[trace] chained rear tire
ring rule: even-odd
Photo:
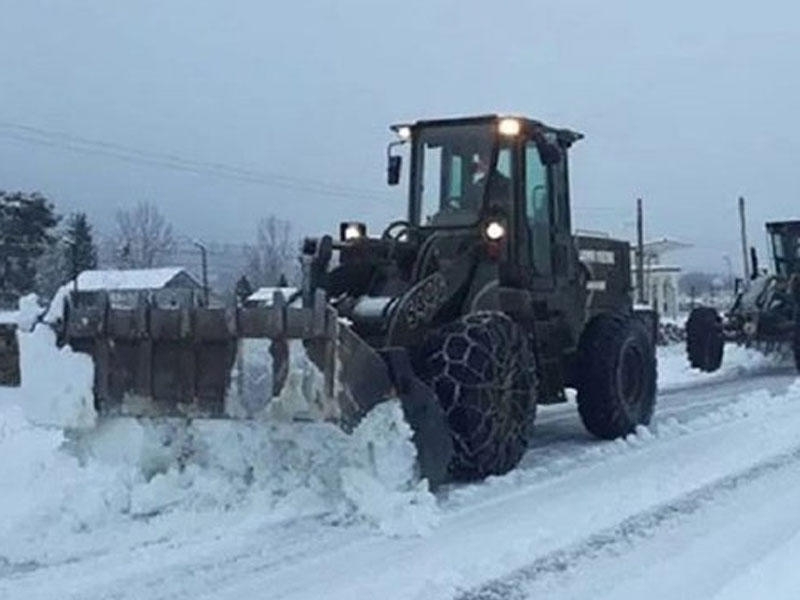
[[[421,378],[432,387],[445,413],[453,442],[454,456],[447,470],[454,479],[469,480],[505,473],[516,466],[526,450],[531,433],[536,403],[535,363],[526,334],[504,313],[478,312],[463,317],[438,329],[426,339],[420,351],[417,369]]]
[[[577,402],[580,415],[586,429],[595,436],[604,439],[613,439],[634,432],[637,426],[649,424],[654,410],[656,391],[656,361],[653,343],[643,322],[631,313],[600,314],[588,324],[581,337],[578,356]]]
[[[720,368],[722,361],[724,349],[724,340],[722,334],[722,321],[716,310],[709,307],[699,307],[692,310],[686,325],[687,340],[686,345],[688,358],[692,367],[705,372],[714,372]]]

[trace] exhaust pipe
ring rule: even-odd
[[[749,273],[750,262],[748,259],[748,249],[745,214],[745,198],[740,196],[738,201],[741,239],[743,262],[743,279],[745,288],[749,286],[748,282],[752,279],[750,271]]]

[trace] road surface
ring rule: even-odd
[[[213,599],[270,598],[287,600],[375,598],[394,599],[450,598],[471,599],[580,598],[717,599],[800,597],[800,581],[791,562],[800,550],[800,392],[793,368],[766,366],[738,376],[663,386],[653,426],[626,440],[599,443],[584,432],[573,404],[540,409],[534,442],[516,471],[478,484],[452,486],[436,494],[436,523],[390,536],[357,519],[341,521],[334,514],[282,519],[259,511],[257,502],[188,511],[182,508],[105,524],[95,521],[83,531],[74,527],[59,541],[48,538],[47,546],[19,537],[18,544],[28,543],[27,555],[0,542],[0,598],[53,599]]]

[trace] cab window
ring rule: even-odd
[[[548,170],[541,160],[535,143],[529,142],[525,149],[525,167],[526,175],[525,196],[526,218],[529,236],[529,250],[533,267],[538,275],[552,275],[551,238],[551,203]]]

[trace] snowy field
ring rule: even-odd
[[[0,389],[0,599],[274,598],[279,599],[567,598],[734,599],[800,597],[800,577],[794,567],[800,546],[800,387],[790,362],[768,359],[745,349],[728,348],[722,370],[710,376],[688,370],[681,346],[659,349],[660,391],[655,423],[624,440],[600,443],[585,434],[572,404],[541,408],[531,449],[514,472],[476,484],[451,486],[432,495],[413,475],[414,449],[397,403],[386,403],[370,414],[351,437],[328,425],[272,423],[95,421],[88,390],[91,368],[82,357],[55,354],[45,338],[22,340],[24,389]]]

